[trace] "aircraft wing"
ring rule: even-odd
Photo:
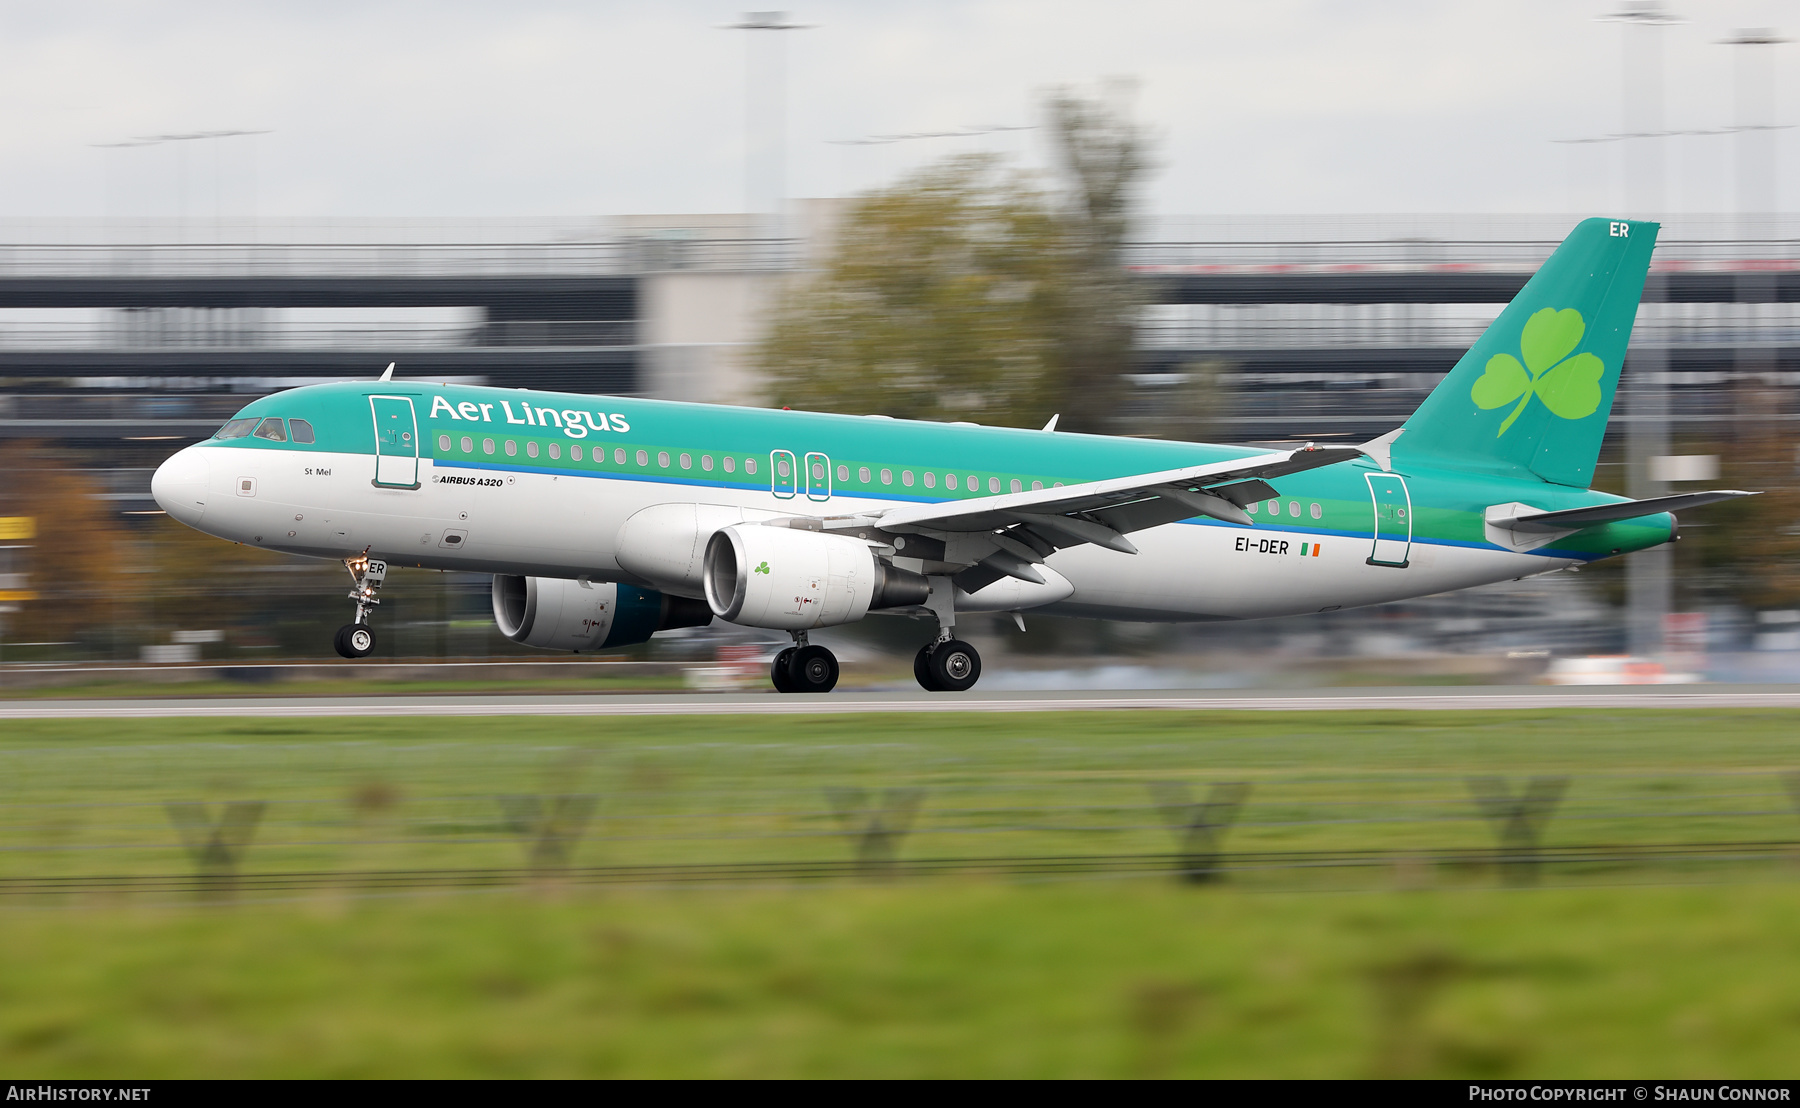
[[[1704,492],[1684,493],[1654,498],[1557,511],[1516,511],[1524,505],[1513,505],[1514,511],[1488,520],[1491,525],[1514,532],[1568,532],[1601,523],[1681,510],[1759,494],[1734,490],[1719,490]]]
[[[907,505],[842,521],[825,520],[827,530],[873,525],[884,532],[935,535],[952,540],[942,561],[966,565],[984,563],[998,573],[1040,583],[1042,576],[1030,567],[1059,548],[1091,543],[1125,553],[1138,552],[1125,534],[1203,514],[1243,525],[1254,523],[1243,507],[1278,495],[1267,480],[1329,465],[1363,455],[1357,448],[1309,446],[1298,450],[1273,452],[1202,465],[1037,490],[933,504]],[[972,543],[955,543],[956,535],[968,535]]]

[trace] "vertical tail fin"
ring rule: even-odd
[[[1656,223],[1593,218],[1582,221],[1407,421],[1392,450],[1399,461],[1527,477],[1585,489],[1591,482],[1659,227]]]

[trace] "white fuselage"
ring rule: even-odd
[[[616,549],[621,528],[635,513],[658,504],[703,502],[763,513],[796,514],[796,502],[771,493],[695,487],[639,477],[501,471],[420,457],[418,489],[380,488],[371,483],[376,459],[369,454],[248,450],[203,443],[183,451],[158,473],[157,498],[178,521],[225,539],[298,555],[336,559],[367,552],[391,565],[648,584],[620,566]],[[1327,611],[1448,591],[1565,568],[1574,562],[1497,549],[1413,541],[1407,566],[1370,565],[1370,539],[1323,531],[1313,534],[1290,526],[1279,532],[1203,520],[1156,527],[1130,536],[1141,553],[1130,555],[1088,545],[1056,551],[1046,563],[1074,585],[1073,593],[1040,609],[1074,616],[1146,621],[1246,619]],[[839,495],[829,505],[833,515],[891,506],[882,499]]]

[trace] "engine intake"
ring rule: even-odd
[[[600,650],[643,643],[658,631],[709,624],[714,615],[703,601],[673,596],[629,585],[496,574],[491,587],[494,618],[501,633],[514,642],[542,649],[578,651]]]
[[[703,582],[712,614],[737,624],[783,630],[802,630],[855,622],[872,610],[922,604],[932,591],[926,577],[883,563],[865,542],[845,536],[773,526],[743,525],[720,529],[707,543]]]

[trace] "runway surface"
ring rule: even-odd
[[[203,717],[274,717],[786,715],[847,714],[877,712],[1260,711],[1428,710],[1653,709],[1800,708],[1800,689],[1794,686],[1646,687],[1553,688],[1480,686],[1461,688],[1394,688],[1146,693],[1141,691],[1111,692],[930,694],[914,691],[847,691],[822,696],[782,695],[771,693],[706,693],[591,695],[424,695],[420,696],[201,698],[0,701],[0,720]]]

